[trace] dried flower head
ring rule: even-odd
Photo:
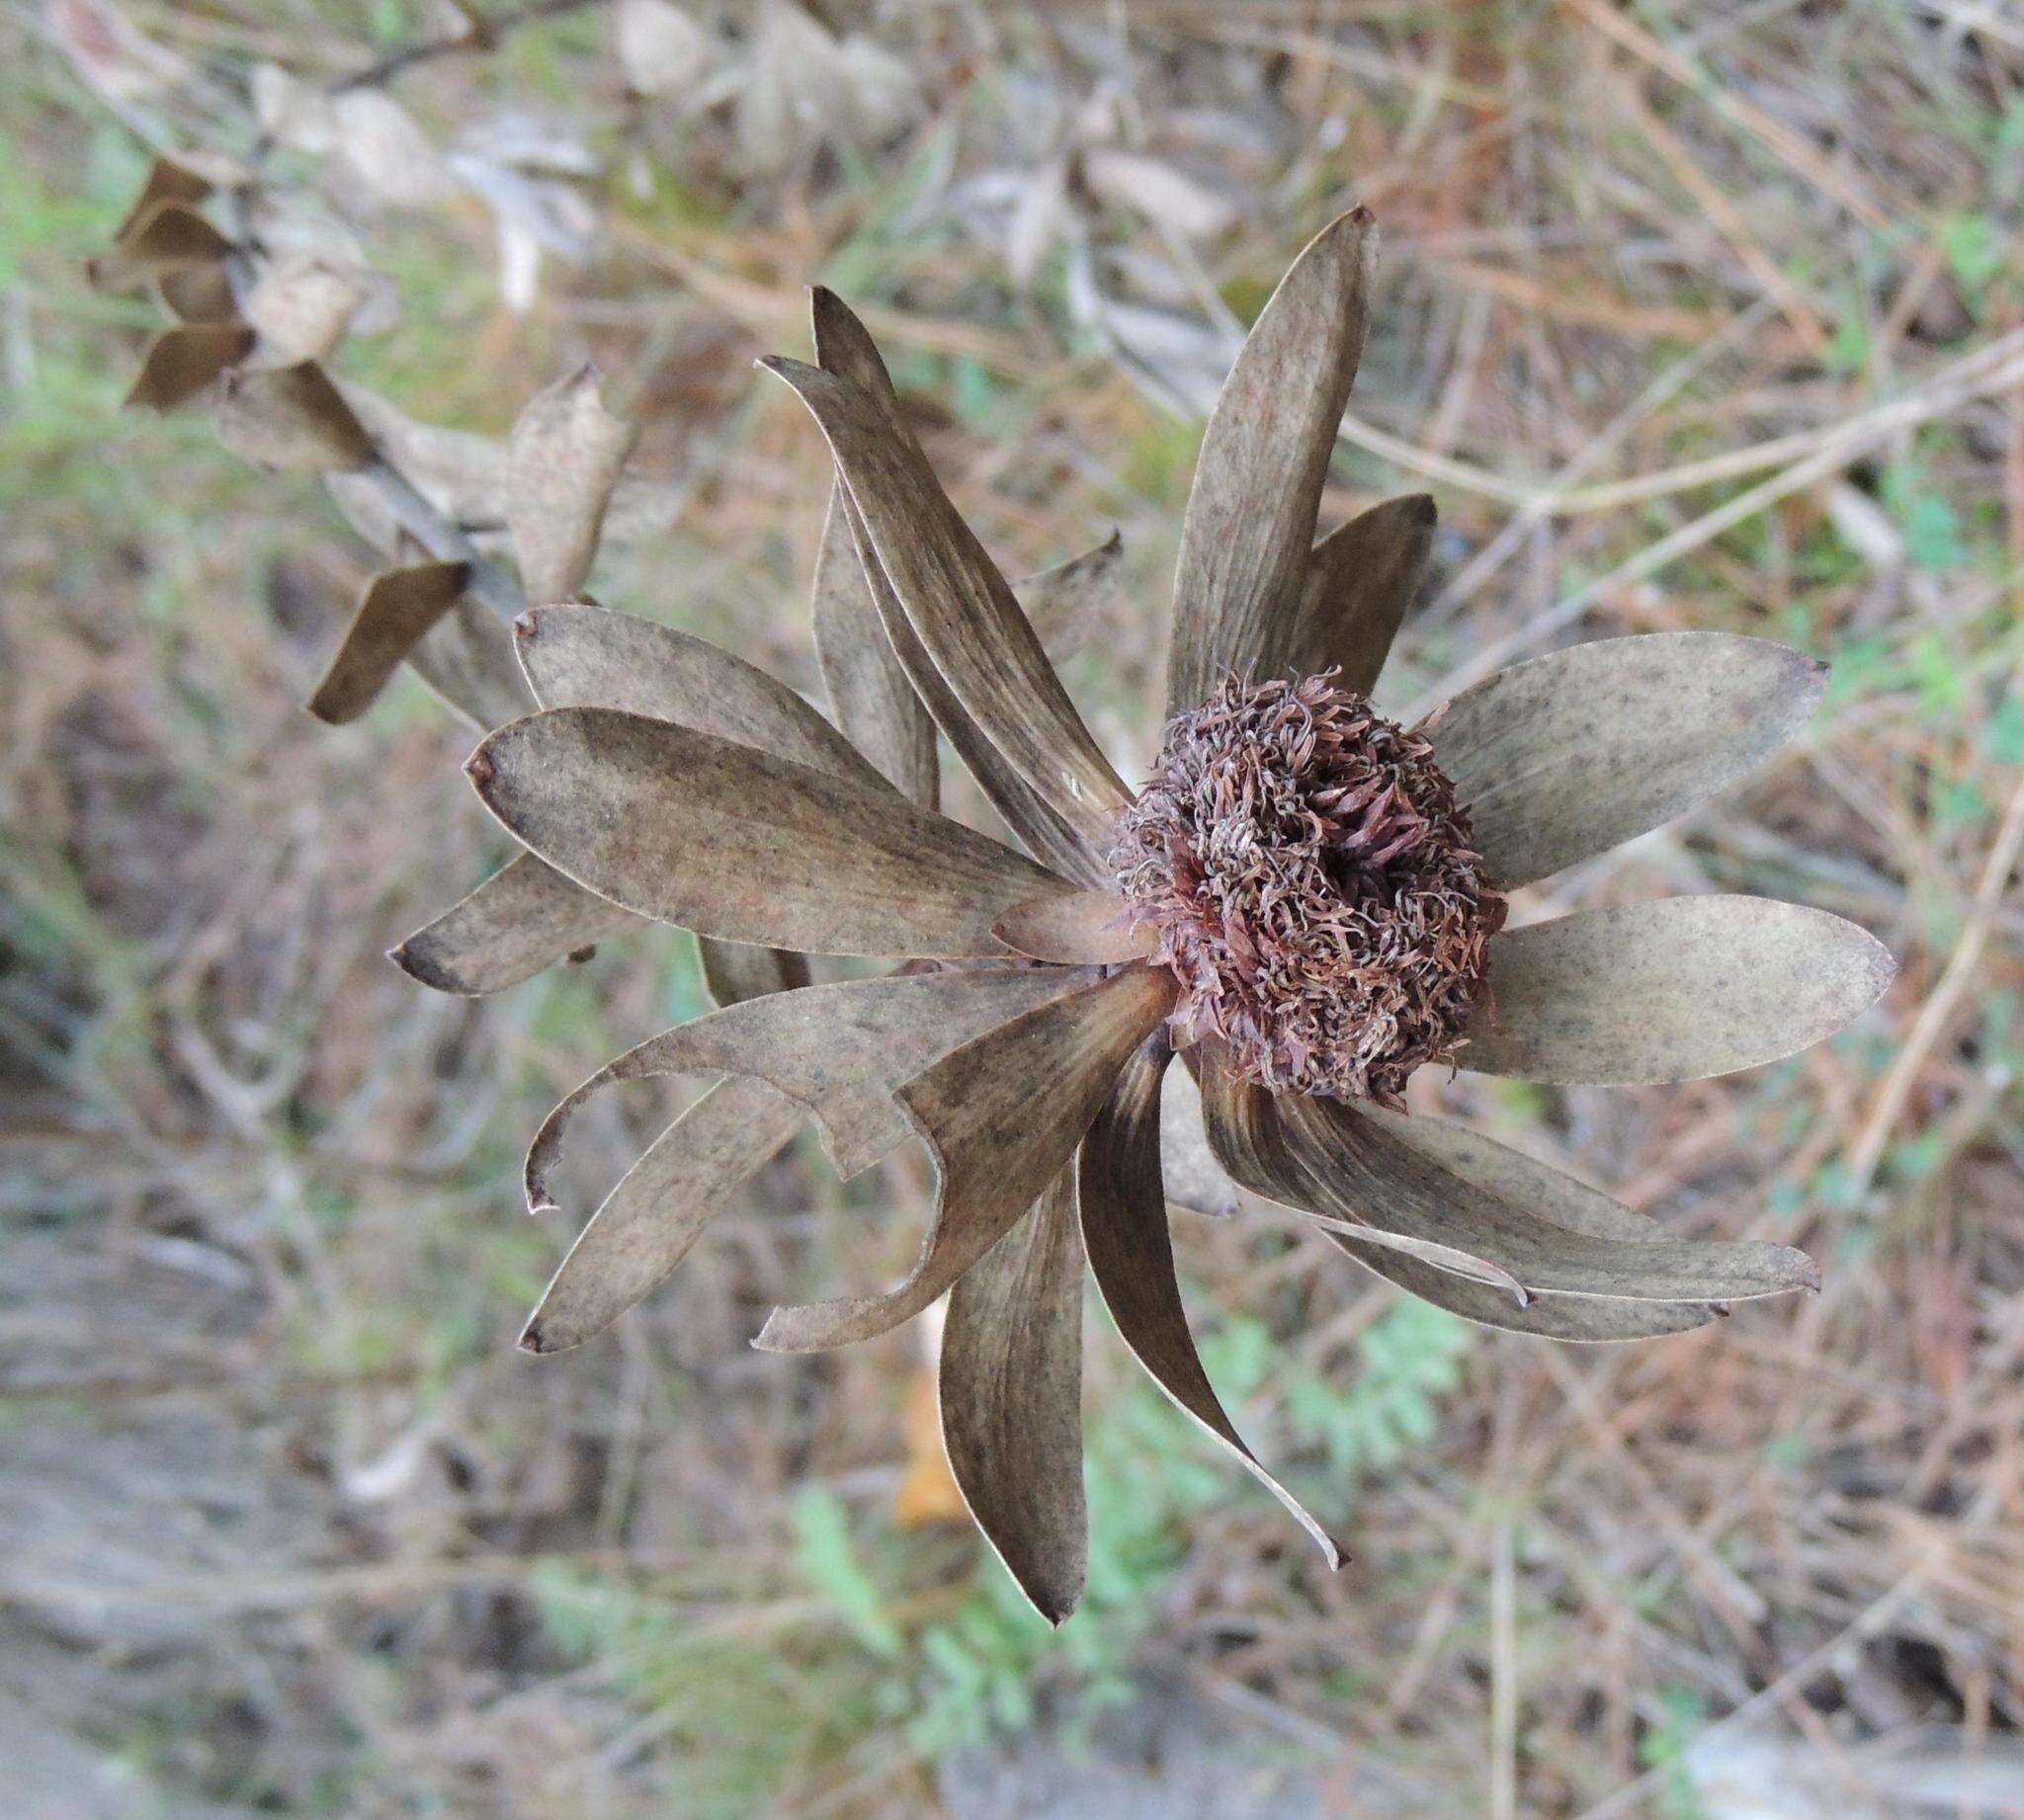
[[[1329,675],[1246,684],[1232,677],[1206,703],[1171,719],[1150,779],[1125,816],[1112,858],[1124,897],[1159,935],[1152,956],[1173,970],[1183,994],[1170,1025],[1183,1047],[1214,1035],[1240,1077],[1270,1089],[1400,1105],[1405,1080],[1422,1063],[1451,1060],[1482,988],[1485,946],[1503,923],[1504,900],[1490,887],[1463,811],[1426,739],[1386,718]]]
[[[669,1073],[717,1079],[613,1191],[556,1274],[523,1338],[531,1351],[560,1351],[607,1326],[681,1262],[731,1191],[811,1117],[846,1177],[916,1137],[936,1164],[936,1208],[912,1270],[886,1292],[775,1309],[757,1344],[796,1353],[872,1338],[949,1296],[938,1386],[951,1469],[976,1521],[1040,1611],[1058,1620],[1080,1596],[1086,1554],[1078,1409],[1083,1257],[1129,1347],[1183,1410],[1286,1504],[1334,1563],[1337,1544],[1242,1443],[1196,1357],[1174,1273],[1160,1106],[1176,1039],[1201,1090],[1203,1131],[1226,1182],[1313,1218],[1349,1255],[1393,1282],[1475,1320],[1560,1340],[1625,1340],[1684,1331],[1735,1300],[1813,1284],[1803,1254],[1756,1240],[1682,1241],[1605,1195],[1455,1123],[1390,1109],[1420,1059],[1558,1083],[1689,1080],[1764,1062],[1815,1042],[1875,999],[1892,967],[1873,938],[1825,913],[1747,897],[1680,897],[1580,912],[1508,931],[1501,896],[1657,825],[1731,783],[1790,736],[1819,700],[1823,666],[1767,641],[1687,632],[1616,639],[1551,653],[1492,676],[1408,729],[1366,703],[1426,563],[1432,503],[1393,499],[1314,538],[1328,461],[1363,341],[1372,232],[1357,210],[1315,238],[1260,315],[1210,419],[1181,535],[1165,751],[1142,796],[1122,783],[1057,678],[1030,614],[939,486],[865,327],[829,292],[815,293],[816,365],[767,361],[816,416],[837,467],[815,591],[816,644],[836,722],[753,667],[665,627],[583,604],[543,607],[524,620],[519,654],[542,711],[493,731],[469,767],[482,800],[530,852],[409,943],[462,982],[521,973],[577,938],[554,881],[707,939],[724,1008],[651,1037],[596,1074],[549,1115],[528,1155],[528,1200],[539,1210],[575,1110],[609,1084]],[[961,756],[1018,847],[939,813],[937,733]],[[886,977],[807,985],[803,954],[884,956],[903,964]],[[732,976],[717,944],[756,944],[766,964]]]

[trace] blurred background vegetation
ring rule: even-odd
[[[26,1816],[1064,1815],[1762,1816],[2024,1814],[2024,14],[2006,0],[1127,0],[1044,8],[958,0],[539,3],[468,24],[423,0],[19,0],[0,14],[0,1754]],[[1011,574],[1124,535],[1128,578],[1068,677],[1128,778],[1151,753],[1170,563],[1202,414],[1244,324],[1312,230],[1361,200],[1386,232],[1381,307],[1324,513],[1426,488],[1442,511],[1433,581],[1400,639],[1390,707],[1421,710],[1498,663],[1582,636],[1693,627],[1768,634],[1834,660],[1830,703],[1795,747],[1731,800],[1524,894],[1523,912],[1663,890],[1757,890],[1838,910],[1903,957],[1887,1002],[1823,1049],[1732,1080],[1619,1094],[1459,1078],[1425,1094],[1684,1228],[1806,1245],[1827,1287],[1648,1348],[1587,1352],[1477,1331],[1392,1292],[1319,1238],[1266,1219],[1186,1220],[1176,1237],[1211,1370],[1242,1424],[1355,1550],[1330,1578],[1270,1501],[1202,1448],[1090,1319],[1090,1596],[1058,1634],[1026,1613],[935,1482],[915,1333],[823,1359],[759,1358],[744,1344],[772,1303],[893,1276],[923,1216],[917,1172],[837,1188],[810,1147],[782,1157],[662,1293],[583,1352],[536,1363],[510,1344],[572,1230],[520,1212],[519,1150],[549,1103],[608,1055],[702,1003],[686,937],[642,937],[477,1005],[420,992],[381,953],[506,855],[456,770],[471,741],[406,673],[362,722],[331,730],[300,711],[368,560],[312,481],[256,473],[220,450],[205,413],[119,413],[155,308],[82,284],[155,150],[253,152],[264,109],[371,71],[346,139],[284,130],[263,155],[313,230],[383,275],[379,306],[334,364],[416,418],[496,436],[537,388],[594,357],[664,493],[660,528],[604,558],[598,597],[705,634],[813,690],[804,598],[829,479],[806,415],[749,358],[805,349],[804,286],[823,281],[868,310],[944,478]],[[656,1126],[644,1103],[585,1117],[577,1204]]]

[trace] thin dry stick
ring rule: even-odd
[[[1814,453],[1677,530],[1613,570],[1573,591],[1510,634],[1485,645],[1410,710],[1408,719],[1509,663],[1516,653],[1571,622],[1599,598],[1641,580],[1797,491],[1845,468],[1893,434],[1944,415],[1978,399],[2009,389],[2024,378],[2024,330],[2003,337],[1971,363],[1979,369],[1996,346],[2013,355],[1992,372],[1965,376],[1963,361],[1893,403],[1831,431]]]
[[[1760,296],[1721,331],[1655,376],[1623,411],[1604,426],[1562,468],[1554,485],[1519,510],[1500,532],[1458,572],[1437,597],[1415,617],[1421,626],[1437,621],[1470,599],[1501,569],[1532,529],[1555,512],[1554,499],[1568,497],[1567,489],[1622,447],[1629,437],[1690,382],[1727,355],[1776,310],[1774,300]]]
[[[1860,1195],[1870,1186],[1887,1144],[1929,1054],[1947,1029],[1960,1000],[1973,979],[2009,881],[2024,848],[2024,777],[2020,777],[1978,883],[1969,917],[1940,979],[1920,1010],[1905,1042],[1881,1083],[1848,1161],[1853,1193]],[[2019,671],[2018,686],[2024,688],[2024,671]]]

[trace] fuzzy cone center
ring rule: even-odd
[[[1122,891],[1159,935],[1156,953],[1183,988],[1171,1025],[1179,1046],[1215,1038],[1240,1075],[1272,1090],[1399,1104],[1406,1077],[1423,1062],[1450,1061],[1484,985],[1484,951],[1506,914],[1474,847],[1469,818],[1423,737],[1376,713],[1364,697],[1337,686],[1332,672],[1289,681],[1227,681],[1206,704],[1172,719],[1148,785],[1123,819],[1113,860]]]

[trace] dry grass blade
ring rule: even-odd
[[[683,725],[884,790],[886,781],[818,711],[774,677],[707,641],[632,615],[580,603],[532,608],[516,624],[516,644],[528,682],[544,708],[590,706],[617,709]]]
[[[830,775],[693,729],[610,709],[577,707],[544,711],[500,729],[479,746],[468,767],[480,796],[511,833],[569,876],[630,909],[709,936],[823,953],[945,958],[996,956],[1004,952],[991,928],[1012,907],[1060,884],[1043,869],[987,837],[915,808],[887,786]]]
[[[1114,964],[1144,957],[1153,948],[1157,932],[1137,920],[1131,906],[1114,891],[1090,890],[1067,895],[1050,894],[1016,906],[994,927],[994,933],[1012,950],[1030,958],[1071,964]]]
[[[580,1344],[632,1308],[677,1268],[732,1195],[792,1137],[804,1117],[802,1109],[760,1080],[732,1078],[712,1088],[667,1127],[608,1196],[560,1265],[519,1340],[530,1353],[551,1354]]]
[[[1169,715],[1198,706],[1230,672],[1268,676],[1282,669],[1294,634],[1323,482],[1363,348],[1375,235],[1368,212],[1358,208],[1332,222],[1303,251],[1260,315],[1222,389],[1207,427],[1186,511],[1176,576],[1168,690]]]
[[[641,918],[579,885],[531,853],[519,857],[390,952],[389,957],[420,983],[442,992],[466,996],[485,995],[517,984],[556,961],[618,932],[639,926]]]
[[[588,574],[612,492],[636,438],[636,428],[604,410],[597,371],[586,367],[532,399],[513,428],[506,453],[505,513],[527,598],[536,605],[562,601],[578,592]]]
[[[1492,1003],[1478,1013],[1458,1059],[1465,1068],[1550,1082],[1627,1085],[1701,1079],[1773,1061],[1821,1041],[1873,1004],[1895,975],[1896,963],[1880,942],[1852,923],[1811,907],[1743,895],[1667,898],[1586,911],[1501,934],[1492,944],[1489,964]]]
[[[1436,524],[1435,504],[1427,495],[1410,495],[1383,502],[1337,528],[1314,546],[1307,561],[1296,629],[1286,663],[1296,676],[1339,670],[1341,686],[1367,696],[1373,691],[1399,625],[1423,582]]]
[[[308,711],[330,724],[343,724],[356,718],[376,700],[401,661],[462,596],[469,573],[467,563],[436,562],[382,573],[372,578],[325,673],[307,702]]]
[[[538,1212],[552,1204],[548,1186],[574,1115],[589,1098],[613,1084],[675,1074],[753,1076],[799,1103],[817,1119],[838,1173],[847,1179],[876,1162],[905,1137],[906,1120],[891,1099],[895,1089],[954,1049],[1092,983],[1092,974],[1069,969],[1022,970],[994,968],[895,976],[774,993],[738,1003],[650,1037],[591,1076],[548,1114],[528,1152],[525,1181],[529,1206]]]
[[[1079,1196],[1084,1244],[1093,1278],[1123,1341],[1164,1393],[1213,1439],[1230,1451],[1314,1538],[1333,1569],[1345,1558],[1341,1546],[1258,1459],[1237,1433],[1203,1369],[1186,1315],[1175,1272],[1161,1161],[1162,1076],[1168,1074],[1165,1052],[1142,1049],[1131,1059],[1083,1142],[1079,1160]]]
[[[1783,644],[1714,632],[1674,632],[1598,640],[1552,653],[1497,673],[1435,712],[1423,729],[1468,810],[1478,849],[1499,884],[1512,887],[1532,881],[1654,828],[1742,778],[1792,738],[1819,704],[1827,666]]]
[[[951,1287],[1009,1228],[1068,1161],[1133,1051],[1171,1009],[1174,988],[1165,973],[1139,967],[1119,972],[994,1030],[956,1049],[898,1091],[908,1117],[936,1161],[938,1187],[935,1213],[916,1265],[905,1281],[887,1294],[775,1309],[756,1343],[768,1351],[821,1351],[875,1337],[909,1319]]]
[[[970,1515],[1040,1615],[1057,1626],[1079,1603],[1088,1564],[1081,1427],[1081,1264],[1074,1172],[1063,1169],[1029,1212],[957,1282],[950,1295],[939,1367],[939,1398],[948,1462]]]
[[[273,369],[235,369],[226,374],[216,415],[219,440],[245,460],[275,468],[317,472],[362,470],[376,458],[374,442],[319,364],[304,362],[292,367]]]
[[[912,686],[888,638],[860,558],[840,481],[833,486],[818,552],[812,595],[812,631],[818,660],[836,723],[858,751],[916,806],[929,810],[939,806],[939,780],[935,722]]]

